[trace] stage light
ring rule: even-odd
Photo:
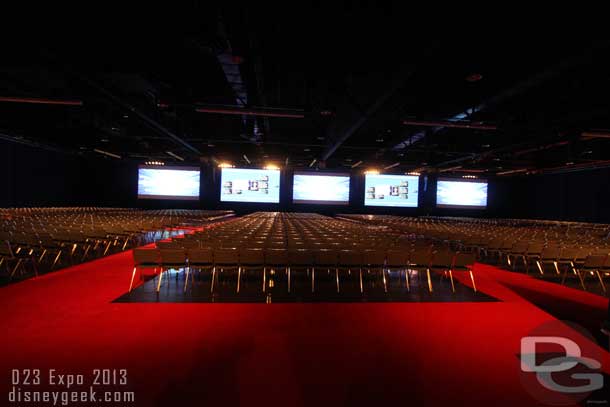
[[[280,169],[279,166],[272,164],[267,164],[264,168],[264,169],[269,170],[278,170]]]
[[[400,164],[401,163],[397,162],[396,163],[389,165],[383,168],[386,170],[399,166]]]
[[[365,174],[374,175],[379,174],[379,171],[375,169],[369,169],[364,172]]]
[[[231,164],[227,162],[222,162],[217,166],[220,168],[234,168],[234,165]]]
[[[413,172],[407,172],[406,175],[419,176],[422,174],[419,172],[411,171]]]

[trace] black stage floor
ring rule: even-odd
[[[237,271],[224,271],[215,285],[214,294],[210,293],[211,274],[209,270],[194,273],[193,282],[189,276],[189,283],[185,292],[185,270],[171,270],[164,274],[160,291],[156,293],[158,278],[150,278],[131,292],[120,297],[114,302],[199,302],[244,303],[259,302],[263,303],[326,302],[493,302],[498,300],[481,292],[477,292],[454,279],[455,293],[452,293],[450,280],[438,274],[432,274],[433,293],[429,292],[425,272],[419,278],[416,272],[412,272],[410,279],[410,291],[405,286],[404,273],[394,272],[387,273],[387,292],[385,292],[381,273],[368,273],[364,271],[363,285],[364,293],[360,293],[359,276],[357,271],[349,273],[345,271],[340,272],[340,293],[337,292],[335,271],[316,270],[315,283],[315,292],[311,292],[311,276],[304,271],[292,273],[290,294],[288,291],[287,276],[283,270],[272,275],[268,272],[266,292],[263,292],[262,271],[250,271],[241,277],[240,293],[236,293]]]

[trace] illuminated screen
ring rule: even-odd
[[[195,200],[199,200],[200,184],[200,169],[196,167],[168,167],[140,166],[138,170],[138,199],[166,199]]]
[[[293,203],[335,204],[340,205],[349,205],[349,200],[350,178],[348,174],[300,173],[295,173],[293,180]]]
[[[366,174],[365,179],[365,198],[364,202],[365,206],[382,206],[405,207],[418,207],[419,176],[395,175],[371,174]]]
[[[273,203],[279,203],[280,185],[280,170],[252,169],[223,168],[221,175],[221,185],[220,200],[224,202],[250,202]]]
[[[487,196],[488,184],[484,181],[470,182],[466,181],[444,180],[437,181],[437,197],[436,199],[437,207],[452,207],[475,208],[483,209],[487,207]]]

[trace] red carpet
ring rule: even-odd
[[[157,304],[111,303],[127,291],[132,269],[131,252],[125,252],[6,287],[0,288],[0,308],[3,314],[0,324],[0,388],[4,402],[10,389],[10,370],[17,368],[57,369],[66,373],[89,373],[94,368],[128,368],[129,390],[135,391],[136,405],[268,406],[417,405],[470,405],[519,406],[542,405],[529,395],[521,384],[518,355],[521,337],[537,326],[554,318],[503,285],[520,286],[553,300],[569,301],[572,307],[584,306],[605,311],[606,299],[480,264],[476,270],[478,288],[503,301],[478,303],[264,304]],[[586,347],[600,349],[584,338],[579,344],[586,355]],[[610,366],[605,351],[604,367]]]

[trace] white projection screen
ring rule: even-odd
[[[138,199],[160,199],[183,200],[199,200],[200,188],[200,169],[197,167],[179,167],[157,166],[145,166],[143,165],[138,167]]]
[[[487,208],[488,188],[488,182],[477,180],[470,181],[450,179],[439,179],[437,182],[436,207],[483,209]]]
[[[293,203],[302,204],[324,204],[345,205],[349,205],[350,178],[349,174],[329,173],[295,172],[293,178]]]
[[[365,197],[364,202],[365,206],[411,207],[418,207],[419,176],[380,174],[365,174]]]
[[[244,202],[267,203],[279,203],[280,191],[280,169],[251,169],[223,168],[221,174],[221,183],[220,200],[224,202]]]

